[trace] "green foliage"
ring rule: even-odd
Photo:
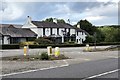
[[[83,42],[86,43],[94,43],[94,36],[87,36],[85,41]]]
[[[65,23],[64,19],[56,19],[57,21],[57,23]],[[44,21],[49,22],[53,22],[53,18],[48,18]]]
[[[66,22],[62,19],[57,19],[57,23],[64,23]]]
[[[31,45],[38,44],[33,41],[29,41],[27,42],[21,42],[18,44],[22,47],[26,45]]]
[[[98,27],[96,30],[96,41],[97,43],[102,42],[104,42],[105,38],[104,32],[103,34],[102,32]]]
[[[99,28],[100,31],[101,29],[101,31],[104,35],[105,37],[104,42],[120,42],[120,36],[119,31],[120,33],[120,28],[108,27],[102,27],[104,28]]]
[[[49,22],[53,22],[53,18],[48,18],[44,21]]]
[[[20,48],[19,44],[5,44],[1,46],[0,45],[1,49],[19,49]]]
[[[93,26],[92,25],[89,21],[85,20],[81,20],[76,24],[80,24],[80,28],[86,31],[91,35],[93,35],[96,30],[96,28],[97,27]]]
[[[44,52],[40,55],[40,59],[43,60],[49,60],[50,57],[49,56],[47,53],[48,52]]]
[[[70,59],[63,54],[61,54],[57,57],[54,56],[56,55],[51,55],[50,58],[50,60],[59,60],[66,59]]]
[[[47,39],[40,37],[34,41],[37,43],[40,44],[52,44],[53,42]]]

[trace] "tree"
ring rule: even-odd
[[[97,27],[93,26],[92,25],[89,21],[85,20],[81,20],[76,24],[80,24],[80,28],[86,31],[91,35],[93,35],[96,30],[96,28]]]
[[[48,18],[44,21],[49,22],[53,22],[53,18]]]
[[[64,19],[57,19],[56,17],[57,23],[65,23]],[[54,19],[52,18],[48,18],[44,21],[49,22],[53,22]]]
[[[86,36],[86,41],[85,39],[84,43],[94,43],[94,36]]]
[[[105,38],[105,36],[100,29],[101,28],[96,28],[96,42],[100,43],[98,42],[104,42]]]
[[[66,22],[62,19],[57,19],[57,23],[64,23]]]
[[[120,28],[116,28],[107,26],[108,27],[104,26],[106,27],[100,28],[100,29],[102,33],[103,33],[105,37],[104,42],[120,42],[120,36],[119,31],[120,33]]]

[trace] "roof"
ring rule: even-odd
[[[14,25],[5,24],[4,26],[4,23],[2,27],[0,27],[0,33],[3,35],[8,35],[12,37],[36,37],[36,34],[32,31],[30,29],[22,28],[18,28],[14,27]],[[2,24],[1,23],[1,25],[2,25]]]
[[[73,26],[69,24],[65,23],[57,23],[51,22],[39,21],[33,21],[31,22],[39,28],[73,28]]]
[[[15,24],[0,24],[0,28],[7,27],[11,27],[18,28],[22,28],[23,25]]]

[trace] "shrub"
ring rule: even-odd
[[[47,39],[39,37],[39,38],[35,40],[36,43],[41,44],[52,44],[53,42]]]
[[[26,42],[20,42],[19,45],[22,46],[28,45],[32,45],[37,44],[33,41],[30,41]]]
[[[1,49],[19,49],[19,45],[17,44],[5,44],[1,46]]]
[[[43,52],[40,56],[40,59],[43,60],[49,60],[49,54],[48,56],[47,52]]]
[[[51,55],[50,58],[50,60],[60,60],[65,59],[69,59],[69,58],[62,54],[61,54],[57,57],[54,56],[56,55]]]

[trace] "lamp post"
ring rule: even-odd
[[[96,49],[96,31],[94,34],[94,41],[95,51]]]

